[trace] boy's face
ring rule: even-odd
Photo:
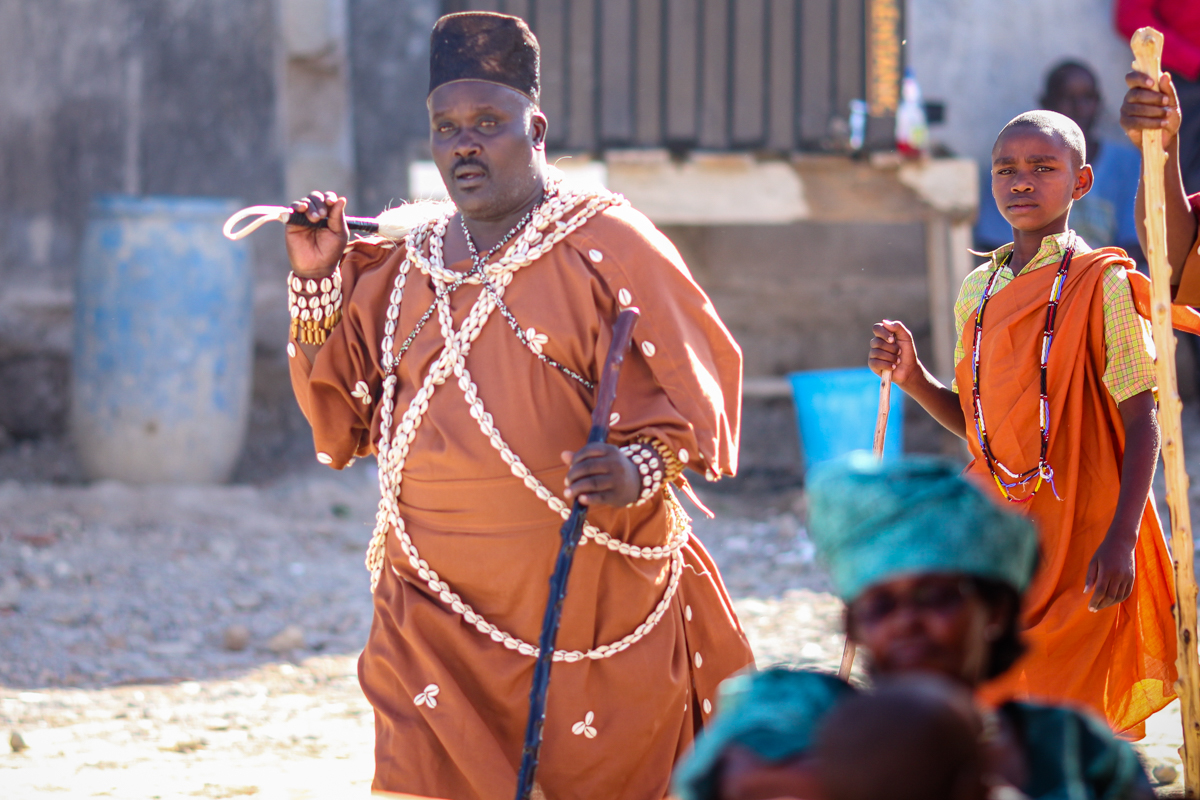
[[[1081,198],[1090,190],[1093,180],[1091,166],[1075,167],[1075,153],[1056,135],[1043,132],[1031,126],[1012,128],[997,140],[992,153],[992,193],[1000,213],[1015,230],[1032,233],[1045,231],[1047,235],[1065,230],[1071,203]]]

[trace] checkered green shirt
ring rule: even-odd
[[[1116,402],[1120,403],[1141,392],[1154,389],[1156,385],[1154,361],[1155,351],[1149,323],[1137,313],[1124,268],[1118,265],[1109,265],[1102,276],[1104,337],[1106,352],[1106,367],[1102,380]],[[962,333],[968,320],[977,307],[989,280],[997,268],[1002,270],[994,291],[999,293],[1015,276],[1010,267],[1000,265],[1014,246],[1009,243],[988,254],[989,262],[972,271],[964,281],[954,308],[957,339],[954,358],[955,366],[966,356]],[[1046,236],[1026,270],[1030,271],[1059,264],[1065,247],[1071,235],[1069,231],[1061,234]],[[1076,253],[1086,253],[1092,249],[1080,238],[1076,237]],[[956,382],[951,387],[956,393],[958,389]]]

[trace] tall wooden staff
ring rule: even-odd
[[[1175,340],[1171,319],[1171,269],[1167,261],[1164,174],[1166,156],[1160,130],[1146,130],[1142,132],[1143,192],[1146,211],[1146,252],[1151,278],[1151,318],[1156,354],[1159,416],[1171,530],[1177,600],[1175,610],[1178,643],[1176,691],[1180,699],[1183,725],[1183,745],[1180,752],[1183,763],[1186,797],[1200,798],[1200,663],[1197,656],[1197,593],[1189,503],[1189,480],[1185,468],[1181,420],[1182,404],[1178,395],[1175,362]],[[1161,75],[1162,33],[1144,26],[1132,36],[1131,46],[1135,56],[1134,68],[1150,76],[1157,84]]]
[[[873,451],[876,458],[882,460],[884,451],[890,401],[892,372],[890,369],[883,372],[881,376],[879,403],[873,446]],[[847,634],[838,674],[841,679],[848,680],[851,673],[856,655],[856,646]]]

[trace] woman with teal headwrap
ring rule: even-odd
[[[971,690],[1010,669],[1022,652],[1018,620],[1021,593],[1028,587],[1037,563],[1037,535],[1030,521],[1002,510],[960,474],[958,467],[941,459],[911,458],[884,464],[864,453],[816,468],[809,477],[809,534],[831,573],[835,590],[846,603],[847,635],[867,657],[870,673],[878,678],[914,673],[939,674]],[[1034,798],[1153,798],[1149,782],[1130,744],[1116,739],[1103,722],[1069,708],[1010,702],[988,714],[987,738],[994,778]]]

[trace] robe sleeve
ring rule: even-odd
[[[342,277],[343,315],[311,364],[294,340],[289,343],[290,374],[296,399],[312,428],[317,460],[336,469],[342,469],[357,457],[373,453],[372,422],[382,389],[382,375],[378,360],[379,345],[389,294],[388,284],[394,276],[404,249],[387,240],[373,239],[355,240],[348,245],[339,267]]]
[[[612,207],[588,223],[569,242],[603,283],[607,297],[596,301],[611,308],[597,308],[607,320],[597,344],[595,374],[599,376],[611,337],[611,323],[621,308],[635,306],[642,312],[633,335],[633,351],[627,356],[620,379],[610,440],[621,445],[645,435],[664,443],[683,464],[713,480],[736,473],[741,394],[742,360],[740,349],[720,319],[710,299],[695,282],[675,247],[645,216],[628,207]]]

